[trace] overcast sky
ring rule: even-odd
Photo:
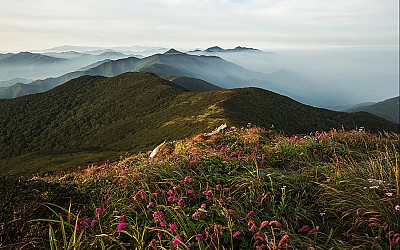
[[[48,48],[63,45],[108,46],[127,46],[138,45],[172,47],[180,49],[201,48],[217,45],[224,47],[231,47],[239,45],[266,49],[282,46],[382,46],[399,46],[399,0],[139,0],[0,0],[0,51],[16,51]]]

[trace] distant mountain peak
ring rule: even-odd
[[[225,51],[225,50],[218,46],[212,46],[214,47],[210,47],[205,50],[207,52],[221,52]]]
[[[224,49],[218,46],[212,46],[214,47],[210,47],[204,50],[204,52],[246,52],[244,51],[253,52],[261,52],[261,50],[253,48],[238,46],[233,49]],[[195,52],[197,51],[192,51]]]
[[[184,54],[184,53],[177,50],[173,48],[171,48],[171,49],[165,52],[164,54]]]
[[[233,51],[261,51],[258,49],[246,47],[238,46],[234,48]]]

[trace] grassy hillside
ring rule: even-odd
[[[118,157],[120,153],[130,150],[138,151],[151,149],[164,140],[176,140],[203,131],[213,129],[223,123],[227,123],[237,126],[244,126],[250,123],[269,128],[273,126],[278,130],[288,134],[303,133],[307,134],[312,130],[328,130],[334,127],[350,129],[362,126],[370,130],[398,131],[398,126],[385,120],[366,113],[354,114],[341,113],[315,108],[301,104],[283,96],[265,90],[254,88],[224,90],[208,92],[191,92],[180,86],[149,73],[126,73],[113,78],[84,76],[71,81],[48,92],[9,100],[0,100],[0,173],[5,174],[15,174],[65,170],[102,160],[106,157]]]
[[[398,124],[400,123],[400,114],[399,109],[400,111],[400,107],[399,100],[400,102],[400,97],[395,97],[387,100],[370,105],[366,105],[349,109],[346,110],[346,112],[357,112],[362,111],[367,112],[386,119],[390,121],[394,122]]]
[[[119,161],[97,164],[66,174],[16,178],[0,176],[0,247],[24,249],[38,248],[55,249],[280,249],[400,249],[400,158],[398,134],[371,134],[364,131],[343,131],[315,132],[307,136],[287,137],[273,131],[254,127],[245,129],[229,128],[226,133],[209,136],[201,134],[176,142],[169,142],[164,145],[154,159],[148,159],[148,154],[135,154],[122,157]]]
[[[164,78],[177,84],[178,85],[183,87],[191,91],[196,92],[203,92],[217,90],[222,90],[222,88],[210,83],[200,79],[182,76],[170,76]]]

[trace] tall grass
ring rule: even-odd
[[[49,248],[54,249],[261,249],[343,249],[353,248],[399,249],[400,234],[399,187],[399,137],[395,134],[370,134],[364,131],[330,131],[287,137],[268,130],[257,128],[238,129],[232,128],[225,133],[208,137],[204,135],[165,145],[156,159],[148,159],[146,154],[139,154],[111,163],[107,163],[63,176],[53,176],[45,177],[47,181],[76,186],[78,190],[91,194],[91,204],[76,211],[48,204],[55,217],[46,220],[49,233]]]

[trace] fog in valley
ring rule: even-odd
[[[266,53],[229,53],[225,52],[214,54],[249,69],[267,74],[267,81],[273,85],[259,81],[253,86],[269,89],[289,96],[301,102],[320,107],[344,106],[367,102],[378,102],[399,95],[399,47],[364,48],[348,47],[336,48],[308,48],[264,50]]]

